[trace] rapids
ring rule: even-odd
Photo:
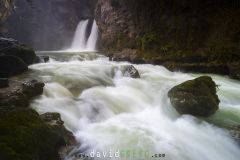
[[[59,112],[61,115],[66,127],[73,132],[80,144],[73,149],[64,159],[69,160],[80,159],[81,153],[93,158],[102,160],[113,159],[157,160],[155,159],[174,160],[239,160],[240,154],[239,146],[232,140],[230,135],[225,131],[208,122],[225,125],[240,124],[240,85],[239,81],[232,80],[227,77],[211,75],[215,81],[219,86],[218,94],[221,101],[219,111],[208,119],[202,119],[193,117],[188,115],[180,116],[171,105],[167,95],[169,89],[177,84],[196,77],[201,74],[186,74],[178,72],[171,72],[161,66],[147,65],[134,65],[138,70],[141,76],[140,80],[124,76],[120,70],[121,67],[130,63],[124,62],[114,62],[110,61],[105,57],[97,53],[87,53],[50,53],[51,58],[49,63],[41,63],[30,66],[31,72],[26,76],[33,76],[45,82],[46,84],[43,95],[33,101],[31,107],[35,109],[40,113],[51,112]],[[156,157],[151,157],[160,154],[164,158]],[[101,158],[96,156],[98,151]],[[108,154],[104,159],[104,153]]]

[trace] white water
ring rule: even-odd
[[[67,50],[70,51],[96,51],[96,47],[98,36],[98,28],[96,24],[96,23],[95,19],[92,26],[91,32],[89,36],[90,37],[86,37],[87,28],[89,21],[90,20],[82,20],[78,25],[76,30],[75,33],[73,41],[70,49]]]
[[[145,160],[157,159],[172,160],[239,160],[240,155],[239,148],[226,132],[202,120],[189,116],[180,116],[171,105],[167,97],[167,93],[170,88],[184,81],[195,78],[197,75],[170,72],[161,66],[145,65],[135,65],[141,75],[141,79],[133,79],[125,76],[120,72],[119,68],[128,63],[111,62],[101,56],[95,55],[98,59],[92,60],[94,53],[87,55],[69,55],[65,58],[65,62],[58,61],[58,58],[51,59],[50,63],[33,65],[30,67],[46,84],[43,95],[33,102],[31,106],[41,113],[48,112],[59,112],[65,122],[65,126],[72,131],[81,145],[77,146],[65,159],[76,159],[76,153],[83,153],[89,154],[94,150],[110,153],[110,149],[123,151],[138,152],[137,157],[132,159],[140,160],[140,150],[149,151],[151,155],[141,158]],[[221,123],[240,124],[240,82],[219,76],[213,76],[214,80],[220,85],[218,93],[221,102],[219,111],[209,119]],[[151,156],[156,153],[162,153],[166,154],[166,158],[152,158]],[[95,154],[95,159],[102,160],[113,159],[111,160],[119,159],[124,160],[128,158],[117,158],[96,158]],[[86,61],[79,61],[77,57],[84,57]]]

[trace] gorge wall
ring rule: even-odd
[[[11,37],[17,39],[22,42],[32,47],[37,50],[57,50],[62,49],[70,45],[76,28],[80,20],[89,18],[92,19],[94,15],[94,10],[95,0],[36,0],[12,0],[13,9],[11,13],[5,21],[0,24],[1,29],[0,33],[6,37]],[[7,0],[1,0],[1,3],[6,3]]]
[[[236,0],[152,0],[98,0],[95,11],[96,20],[100,30],[102,46],[102,49],[106,51],[120,51],[125,48],[136,49],[138,54],[144,54],[147,56],[151,55],[156,56],[167,53],[170,54],[189,54],[199,53],[204,54],[229,53],[240,54],[240,1]]]

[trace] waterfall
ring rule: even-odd
[[[88,38],[87,35],[87,30],[89,22],[89,20],[83,20],[81,21],[80,21],[75,32],[75,34],[72,43],[71,48],[68,50],[73,51],[96,51],[96,47],[98,36],[98,28],[96,24],[96,23],[95,19],[92,26],[91,32]]]

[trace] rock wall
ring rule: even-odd
[[[5,22],[0,25],[2,29],[1,35],[2,34],[5,36],[14,38],[32,47],[37,50],[57,50],[62,49],[69,46],[72,40],[74,32],[80,20],[88,18],[93,18],[94,12],[94,8],[95,0],[36,0],[13,0],[14,4],[14,10]]]
[[[112,51],[118,51],[127,48],[136,49],[141,52],[149,52],[157,55],[167,53],[208,53],[240,53],[240,1],[236,0],[180,0],[98,0],[95,12],[95,16],[100,30],[103,50]]]

